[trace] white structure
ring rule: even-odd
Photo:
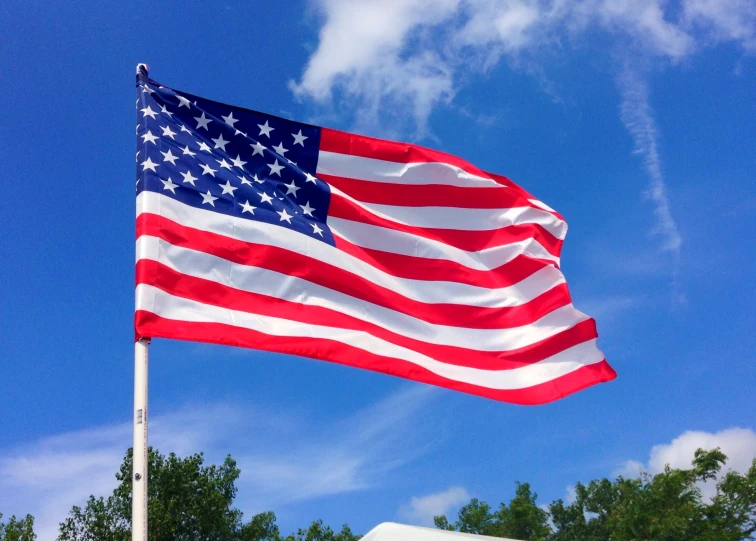
[[[361,541],[517,541],[517,540],[455,532],[443,530],[385,522],[377,526],[365,535]]]

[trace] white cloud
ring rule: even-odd
[[[621,94],[621,119],[634,140],[635,152],[641,156],[650,181],[647,197],[654,203],[657,223],[653,232],[662,238],[662,251],[679,254],[682,241],[677,225],[673,219],[659,154],[657,129],[649,101],[647,83],[632,69],[626,68],[617,79]]]
[[[632,68],[625,66],[617,81],[621,96],[620,112],[622,121],[633,139],[635,151],[641,157],[650,182],[645,194],[654,206],[655,224],[651,231],[652,235],[661,238],[661,251],[670,254],[672,259],[672,291],[673,303],[677,305],[686,303],[679,281],[679,265],[682,242],[682,238],[672,212],[660,157],[657,128],[652,109],[650,105],[647,85],[644,79]]]
[[[420,409],[426,405],[435,391],[430,387],[416,386],[396,394],[328,427],[322,427],[315,435],[300,435],[297,445],[292,447],[288,441],[271,442],[250,452],[239,454],[238,461],[242,471],[240,500],[249,502],[250,506],[271,505],[366,489],[380,483],[387,474],[428,451],[426,432],[412,423]],[[249,499],[242,488],[246,485],[255,488]]]
[[[152,417],[149,443],[164,453],[173,451],[182,456],[203,451],[209,463],[219,463],[228,452],[235,458],[242,471],[236,505],[249,514],[290,502],[368,488],[383,482],[390,473],[427,450],[420,440],[426,433],[412,422],[433,396],[433,389],[423,386],[413,386],[332,424],[316,427],[306,419],[245,405],[220,404],[186,408]],[[116,485],[115,475],[132,438],[130,422],[55,435],[13,448],[0,450],[0,509],[6,514],[34,514],[39,541],[52,541],[57,535],[58,525],[74,505],[82,505],[90,494],[107,496]]]
[[[751,0],[685,0],[683,4],[683,20],[688,28],[700,28],[706,32],[709,39],[715,42],[724,41],[732,41],[740,43],[744,49],[750,52],[756,52],[756,4]]]
[[[725,468],[723,473],[730,470],[742,473],[747,471],[756,455],[756,432],[750,429],[740,428],[730,428],[714,433],[699,431],[689,431],[685,432],[670,442],[653,446],[650,452],[648,461],[644,464],[634,460],[628,460],[613,474],[628,477],[635,477],[642,471],[654,474],[662,472],[667,464],[672,468],[689,469],[693,460],[695,451],[700,448],[710,450],[718,447],[728,458]],[[715,491],[714,483],[706,483],[702,488],[704,495],[709,496],[713,495]]]
[[[449,513],[449,511],[460,505],[469,501],[471,497],[466,489],[462,487],[452,487],[444,491],[420,497],[413,497],[408,504],[401,506],[398,512],[399,516],[404,520],[412,524],[427,526],[433,525],[433,517]]]
[[[408,104],[407,112],[413,116],[422,136],[429,115],[434,107],[451,101],[465,74],[492,66],[504,56],[515,59],[524,54],[534,55],[547,46],[561,48],[565,37],[579,38],[581,34],[597,29],[613,37],[621,49],[632,49],[631,54],[645,53],[678,61],[709,43],[720,41],[733,41],[748,51],[756,51],[756,8],[751,0],[684,0],[680,11],[671,9],[664,0],[312,0],[323,18],[318,44],[298,81],[291,81],[291,87],[297,96],[328,104],[336,91],[344,95],[339,107],[375,120],[378,112]],[[520,66],[532,66],[534,62],[524,62]]]
[[[291,81],[290,85],[296,96],[306,96],[322,103],[330,101],[335,88],[341,88],[352,102],[356,100],[362,115],[368,117],[376,115],[380,107],[391,101],[409,102],[419,126],[423,126],[433,105],[450,99],[453,94],[452,76],[443,60],[432,48],[423,49],[415,54],[406,54],[406,46],[423,30],[443,21],[457,9],[458,0],[324,0],[318,4],[326,19],[319,35],[319,45],[311,57],[299,83]]]

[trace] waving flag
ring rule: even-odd
[[[487,173],[459,158],[419,146],[376,139],[300,123],[211,101],[161,86],[141,74],[137,84],[137,242],[135,326],[137,337],[159,337],[216,343],[298,355],[362,368],[508,402],[533,405],[548,402],[616,376],[596,345],[596,322],[573,307],[558,261],[568,225],[559,214],[504,177]]]

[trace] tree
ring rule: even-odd
[[[602,479],[590,482],[587,486],[580,484],[576,485],[576,500],[567,506],[562,500],[557,500],[549,507],[556,531],[550,541],[634,541],[638,540],[661,541],[674,541],[683,539],[691,541],[743,541],[751,539],[756,529],[756,459],[746,474],[729,472],[717,483],[715,495],[711,501],[701,496],[701,483],[714,480],[728,458],[718,450],[706,451],[699,449],[695,454],[691,469],[673,469],[667,466],[664,471],[654,476],[644,473],[637,479],[619,478],[615,480]]]
[[[150,541],[274,541],[280,538],[274,515],[270,512],[257,515],[247,524],[242,524],[242,512],[231,507],[237,492],[235,482],[241,474],[235,462],[229,455],[220,466],[205,466],[203,454],[196,454],[182,459],[171,453],[166,457],[150,448],[148,456],[149,470],[148,500],[149,534]],[[61,524],[58,541],[130,541],[130,531],[132,490],[132,451],[129,449],[116,477],[119,483],[112,495],[106,499],[91,496],[83,509],[75,505],[66,521]]]
[[[317,520],[312,523],[308,529],[299,529],[296,535],[292,534],[281,540],[284,541],[357,541],[362,537],[352,533],[348,525],[345,524],[340,532],[335,532],[328,526],[324,526],[322,520]]]
[[[716,480],[727,458],[718,448],[708,452],[700,449],[696,453],[690,469],[674,469],[667,467],[657,475],[641,474],[639,478],[597,479],[586,485],[577,483],[575,501],[569,504],[559,499],[550,505],[548,514],[536,504],[537,497],[526,483],[517,484],[515,496],[508,505],[503,504],[495,511],[485,502],[475,499],[460,509],[457,521],[451,524],[445,516],[435,517],[435,523],[438,528],[498,537],[508,537],[530,541],[746,541],[756,534],[756,458],[747,473],[727,472],[716,485],[716,492],[713,498],[702,497],[701,484]],[[548,522],[549,514],[553,525],[553,532]]]
[[[508,537],[530,541],[544,541],[551,532],[548,522],[548,513],[536,505],[537,494],[533,493],[528,483],[516,483],[515,495],[507,506],[503,502],[495,512],[486,502],[474,499],[468,504],[460,509],[456,523],[450,524],[445,516],[434,517],[434,523],[438,528],[482,535],[501,537]]]
[[[0,541],[36,541],[36,536],[33,531],[34,520],[31,515],[26,515],[26,517],[20,520],[13,516],[11,516],[7,524],[2,522],[2,513],[0,513]]]

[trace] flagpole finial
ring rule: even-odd
[[[148,77],[149,65],[145,63],[139,63],[136,68],[136,75],[138,80],[146,80]]]

